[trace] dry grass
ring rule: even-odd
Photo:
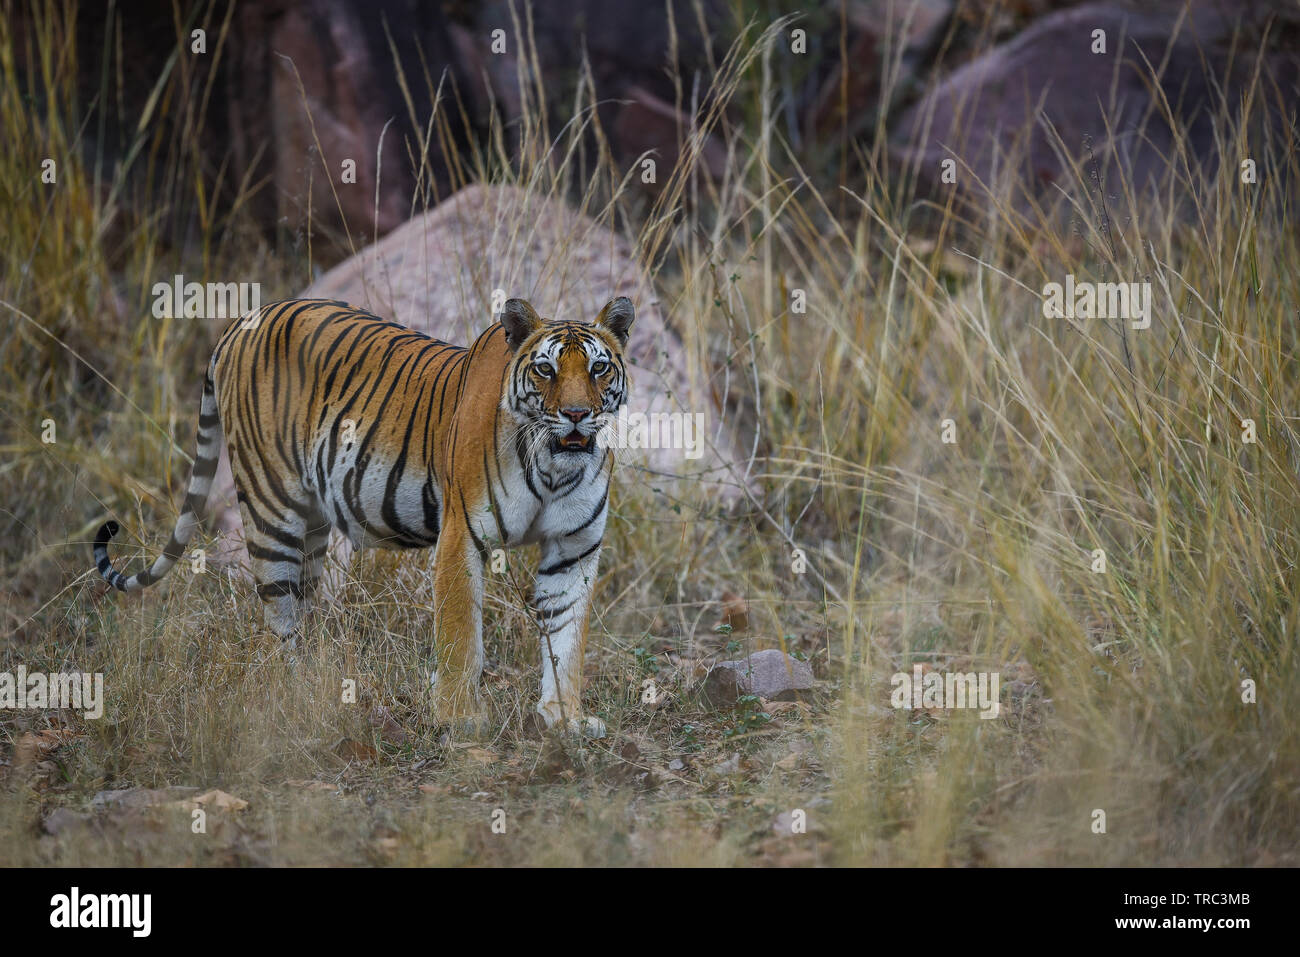
[[[510,162],[502,130],[462,160],[466,180],[515,182],[571,198],[637,240],[694,355],[705,356],[747,442],[755,436],[762,502],[736,516],[625,484],[613,508],[590,643],[587,707],[609,723],[609,738],[581,744],[527,733],[539,659],[521,604],[530,556],[512,557],[511,582],[489,590],[486,691],[497,730],[484,742],[441,738],[427,720],[426,674],[433,649],[427,555],[369,556],[353,568],[341,604],[318,613],[310,640],[291,663],[260,627],[251,588],[219,573],[177,572],[141,597],[110,596],[90,570],[89,532],[110,513],[123,520],[132,567],[159,547],[183,495],[201,369],[218,329],[148,315],[150,283],[172,274],[262,281],[264,298],[293,294],[305,263],[275,256],[237,220],[202,223],[200,239],[182,248],[161,244],[148,218],[128,221],[95,166],[78,160],[66,29],[55,15],[39,35],[50,100],[42,110],[20,99],[10,36],[0,31],[0,184],[3,411],[3,634],[0,670],[104,672],[109,710],[100,722],[54,713],[0,712],[0,755],[14,760],[23,734],[66,723],[78,734],[34,767],[0,766],[0,845],[4,863],[1210,864],[1300,863],[1297,629],[1297,310],[1296,151],[1252,138],[1236,103],[1218,105],[1222,155],[1257,158],[1257,186],[1176,162],[1162,192],[1134,194],[1116,169],[1098,191],[1083,167],[1045,209],[1025,209],[1005,187],[973,188],[980,215],[915,202],[909,177],[866,154],[845,216],[762,118],[764,34],[752,29],[731,53],[700,113],[732,146],[727,180],[713,185],[693,174],[689,152],[652,203],[633,189],[629,173],[578,147],[595,122],[585,86],[563,131],[547,130],[537,72],[523,60],[529,117]],[[775,713],[705,711],[693,694],[697,660],[781,643],[811,658],[824,686],[816,703]],[[214,813],[206,837],[191,835],[188,812],[107,810],[52,837],[39,822],[56,806],[82,810],[99,789],[216,786],[251,802],[242,814]],[[1002,716],[892,710],[888,676],[915,663],[1002,674]],[[1039,291],[1065,276],[1152,282],[1152,328],[1042,318]],[[713,631],[726,590],[748,597],[750,629],[731,635]],[[807,835],[776,835],[773,820],[796,807],[809,812]],[[46,154],[62,156],[58,189],[41,186],[32,173]],[[640,702],[646,677],[670,694],[664,708]],[[807,551],[809,574],[791,573],[791,542]],[[182,148],[168,168],[180,179],[197,169]],[[789,312],[793,288],[807,290],[807,314]],[[358,682],[358,704],[340,702],[344,678]],[[1257,682],[1258,703],[1242,704],[1242,679]],[[941,420],[954,419],[956,444],[940,442]],[[493,809],[506,809],[506,834],[491,832]],[[448,97],[432,129],[457,121]],[[1241,442],[1243,418],[1255,420],[1258,442]],[[1107,811],[1107,834],[1091,833],[1096,808]],[[382,705],[401,732],[369,720]],[[40,441],[45,418],[56,422],[57,443]],[[1107,571],[1091,570],[1095,548],[1106,550]],[[116,230],[111,264],[102,238]]]

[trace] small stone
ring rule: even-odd
[[[703,696],[713,708],[733,707],[740,696],[754,695],[773,701],[790,701],[806,699],[814,687],[814,677],[810,665],[776,649],[767,649],[737,660],[721,662],[713,667],[705,678]]]
[[[712,773],[719,776],[728,776],[736,774],[741,770],[741,757],[738,752],[732,754],[724,760],[719,762],[712,767]]]

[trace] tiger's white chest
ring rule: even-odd
[[[554,456],[545,451],[538,453],[530,468],[513,456],[502,455],[501,468],[489,470],[490,489],[479,509],[470,511],[470,526],[482,541],[512,547],[559,539],[581,530],[594,521],[605,506],[609,478],[605,450],[598,450],[592,453],[564,453]]]

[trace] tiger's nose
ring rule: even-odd
[[[561,414],[576,424],[581,422],[589,415],[590,409],[579,407],[567,407],[561,409]]]

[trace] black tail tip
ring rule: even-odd
[[[113,520],[108,520],[98,531],[95,537],[95,546],[101,546],[107,544],[108,541],[117,535],[120,530],[119,524]]]

